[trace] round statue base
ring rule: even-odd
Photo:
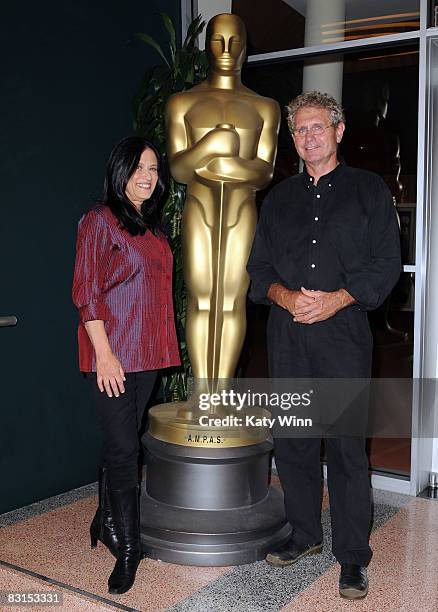
[[[148,411],[149,426],[149,432],[153,438],[166,442],[191,447],[213,448],[218,446],[222,448],[233,447],[251,446],[270,438],[270,432],[265,420],[272,415],[266,410],[259,407],[245,408],[242,416],[234,411],[217,405],[212,413],[202,412],[196,405],[196,399],[192,398],[188,401],[172,402],[155,406]],[[254,423],[259,426],[245,426],[245,422],[250,418],[254,418]],[[204,424],[209,418],[214,422],[218,421],[218,425]]]
[[[290,535],[291,529],[285,518],[282,492],[268,484],[270,452],[273,444],[268,440],[251,446],[228,448],[199,448],[187,447],[157,440],[147,433],[143,440],[149,454],[146,482],[140,503],[140,527],[142,544],[145,555],[151,558],[184,565],[211,566],[224,566],[250,563],[264,558],[269,550],[282,544]]]

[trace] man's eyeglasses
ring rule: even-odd
[[[326,125],[318,124],[314,124],[309,127],[302,127],[293,131],[293,134],[297,137],[302,138],[306,137],[308,133],[315,135],[319,135],[323,134],[326,129],[330,127],[334,127],[332,123]]]

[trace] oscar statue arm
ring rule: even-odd
[[[191,144],[187,130],[186,115],[191,105],[185,101],[185,94],[178,94],[171,97],[166,105],[165,118],[168,159],[171,172],[176,181],[187,184],[193,180],[198,171],[206,167],[210,161],[218,157],[226,158],[238,155],[239,147],[239,137],[236,131],[221,127],[214,127],[195,143]]]
[[[266,100],[259,110],[263,120],[263,126],[259,139],[256,157],[250,159],[246,159],[238,156],[232,157],[218,157],[210,161],[206,166],[206,170],[225,181],[245,183],[252,188],[258,190],[264,188],[272,179],[277,147],[277,141],[280,123],[280,109],[277,103],[272,100]]]

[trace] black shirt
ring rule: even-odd
[[[301,286],[309,289],[331,291],[344,288],[357,300],[357,308],[369,310],[377,308],[388,295],[397,281],[401,270],[399,229],[395,209],[390,192],[383,180],[374,173],[349,167],[342,161],[332,172],[320,178],[316,187],[313,179],[307,172],[288,178],[273,188],[263,202],[260,218],[247,268],[252,281],[250,297],[255,302],[270,304],[267,295],[270,285],[277,282],[292,290],[299,290]]]

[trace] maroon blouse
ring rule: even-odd
[[[119,227],[118,222],[107,206],[98,205],[82,217],[78,226],[76,258],[72,295],[80,316],[78,335],[80,371],[96,371],[96,362],[94,350],[84,326],[85,322],[91,320],[103,320],[111,348],[126,372],[150,370],[179,365],[180,361],[174,322],[172,295],[172,254],[164,236],[156,236],[149,231],[142,236],[133,236]]]

